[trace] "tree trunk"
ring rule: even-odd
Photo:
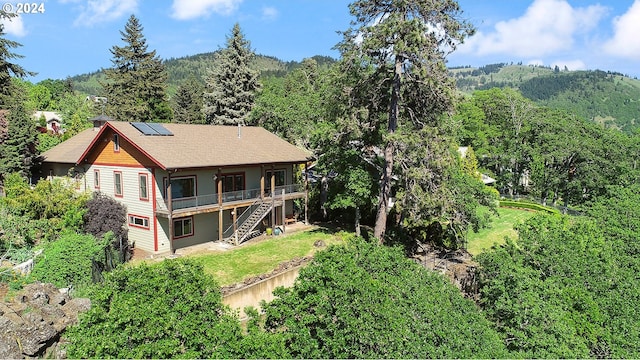
[[[389,199],[391,192],[393,163],[394,159],[393,155],[395,148],[392,138],[387,143],[384,152],[384,166],[383,175],[381,181],[379,202],[374,231],[374,235],[378,240],[381,245],[384,241],[384,237],[386,229],[387,215],[387,210]],[[393,85],[390,104],[388,126],[388,133],[392,134],[396,131],[399,112],[399,99],[402,70],[402,62],[403,60],[401,56],[396,56],[395,61],[395,69]]]
[[[321,179],[320,196],[320,203],[322,215],[322,219],[325,220],[327,219],[327,215],[326,204],[328,196],[328,180],[327,178],[324,174]]]
[[[355,230],[356,236],[360,237],[361,236],[360,221],[361,216],[359,207],[357,205],[355,208]]]

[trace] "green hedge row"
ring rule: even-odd
[[[500,200],[499,205],[501,207],[508,207],[515,208],[528,209],[536,211],[541,211],[556,214],[560,214],[560,211],[554,208],[547,207],[540,204],[535,203],[518,201],[508,200]]]

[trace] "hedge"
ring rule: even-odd
[[[560,214],[560,211],[554,208],[552,208],[539,204],[527,202],[508,200],[500,200],[499,205],[501,207],[508,207],[515,208],[528,209],[536,211],[541,211],[554,214]]]

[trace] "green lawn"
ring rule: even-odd
[[[335,233],[328,229],[321,228],[295,233],[289,235],[275,236],[253,243],[248,243],[228,251],[194,255],[190,257],[201,261],[207,273],[211,274],[221,286],[229,285],[240,282],[249,277],[271,272],[281,263],[295,258],[311,255],[321,248],[317,248],[313,245],[317,240],[321,240],[327,245],[341,243],[344,233]]]
[[[189,255],[190,258],[196,259],[202,263],[206,273],[211,274],[221,286],[229,285],[240,282],[249,277],[271,272],[281,263],[297,257],[302,257],[312,255],[321,248],[316,248],[313,244],[320,239],[327,245],[343,243],[343,238],[351,235],[344,232],[336,232],[326,228],[315,228],[315,229],[279,236],[273,236],[263,240],[247,243],[243,245],[229,250]],[[489,227],[484,229],[477,233],[471,232],[468,237],[468,251],[475,256],[495,243],[504,243],[504,238],[508,236],[515,239],[517,235],[513,228],[515,224],[522,222],[535,214],[534,212],[507,208],[498,208],[499,217],[494,217]]]
[[[498,208],[499,217],[494,216],[488,228],[481,229],[478,233],[470,231],[468,235],[468,240],[467,249],[472,255],[476,255],[489,248],[495,243],[500,244],[504,243],[505,236],[513,239],[517,239],[517,234],[513,227],[517,224],[521,223],[533,216],[536,212],[517,209],[507,208]]]

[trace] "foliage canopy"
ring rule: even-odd
[[[131,15],[125,26],[124,31],[119,32],[126,46],[113,46],[110,50],[113,56],[113,67],[105,70],[106,79],[102,84],[105,95],[108,99],[106,110],[108,115],[120,121],[141,122],[149,121],[156,122],[168,122],[172,117],[170,108],[166,99],[167,73],[161,61],[156,55],[156,50],[149,51],[143,33],[143,28],[138,18]]]
[[[277,298],[266,306],[266,331],[282,334],[292,357],[315,358],[483,358],[504,356],[504,347],[500,338],[471,301],[464,299],[457,289],[440,275],[426,270],[405,257],[401,249],[381,246],[358,239],[345,246],[333,246],[317,254],[311,264],[301,270],[294,286],[288,289],[281,288],[275,291]]]
[[[241,357],[236,347],[240,342],[242,331],[236,315],[230,314],[228,309],[222,304],[219,287],[211,277],[204,274],[200,265],[188,260],[177,259],[163,261],[154,265],[143,264],[133,267],[121,267],[106,275],[104,282],[91,290],[92,307],[87,313],[80,315],[79,323],[64,334],[70,341],[68,352],[70,358],[231,358]]]

